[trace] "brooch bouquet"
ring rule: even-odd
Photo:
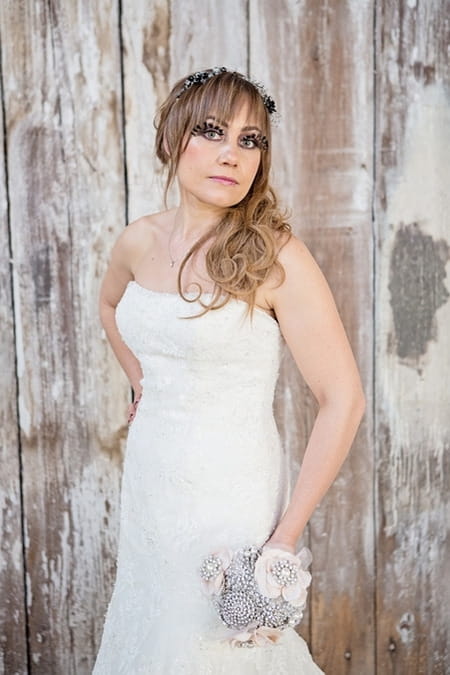
[[[311,575],[307,570],[312,560],[311,552],[306,548],[295,554],[276,548],[249,546],[233,552],[228,549],[222,549],[211,554],[204,559],[200,569],[200,575],[205,593],[209,595],[223,623],[229,628],[235,631],[229,640],[232,646],[245,647],[259,646],[268,643],[276,643],[286,627],[294,627],[301,621],[306,604],[307,590],[311,582]]]

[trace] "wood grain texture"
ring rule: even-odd
[[[171,0],[170,59],[171,63],[170,76],[171,83],[193,71],[218,66],[223,66],[246,73],[248,63],[248,32],[250,28],[248,20],[247,0],[234,0],[224,3],[214,3],[204,0],[188,3],[181,0]]]
[[[11,277],[12,271],[9,256],[8,189],[5,168],[6,156],[3,155],[4,142],[3,131],[3,106],[0,106],[0,304],[0,369],[2,394],[0,398],[0,599],[0,675],[5,675],[9,673],[26,674],[27,663],[25,599],[25,583],[23,559],[22,515],[20,450],[18,428],[17,403],[17,387],[15,353],[14,314]],[[4,95],[1,76],[0,83],[0,101],[4,101]],[[2,35],[0,30],[0,44]]]
[[[251,74],[255,79],[264,81],[277,102],[282,118],[274,139],[274,178],[284,203],[291,208],[294,231],[308,244],[329,281],[361,368],[370,410],[372,373],[371,206],[372,134],[372,55],[370,47],[372,36],[372,2],[257,2],[250,2],[251,48]],[[374,623],[373,460],[370,443],[371,423],[369,414],[362,426],[353,450],[337,480],[310,522],[310,544],[314,555],[309,632],[302,627],[302,634],[309,638],[314,658],[327,673],[349,673],[369,675],[374,672]],[[287,355],[278,406],[285,440],[295,446],[300,460],[315,413],[315,406],[290,359]]]
[[[137,3],[132,0],[128,0],[122,4],[121,28],[123,44],[125,119],[126,161],[128,184],[128,220],[132,221],[145,214],[159,211],[163,208],[161,196],[163,191],[163,179],[161,168],[155,161],[154,147],[155,131],[153,120],[157,109],[169,93],[170,49],[169,39],[170,29],[170,0],[147,3]]]
[[[1,35],[16,36],[3,42],[3,58],[14,271],[14,295],[19,391],[20,438],[22,450],[31,673],[89,674],[103,621],[103,615],[115,572],[116,528],[122,441],[126,427],[126,387],[100,329],[97,306],[98,289],[112,238],[124,224],[124,194],[121,137],[121,93],[117,2],[88,5],[82,1],[73,3],[41,2],[1,3]]]
[[[450,72],[448,54],[450,39],[449,4],[443,0],[395,2],[377,1],[377,148],[376,165],[377,185],[376,214],[378,247],[376,269],[377,291],[376,327],[377,331],[376,373],[378,481],[378,546],[377,550],[378,668],[381,673],[442,675],[450,669],[450,578],[449,574],[450,546],[449,530],[450,516],[450,449],[448,372],[450,364],[450,308],[447,276],[449,256],[450,170],[447,151],[450,146]]]

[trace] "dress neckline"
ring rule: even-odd
[[[130,280],[127,285],[133,285],[140,290],[149,294],[150,295],[171,297],[175,298],[184,299],[177,293],[164,291],[160,291],[147,288],[135,280]],[[270,322],[273,325],[280,331],[280,329],[278,321],[261,308],[255,306],[254,311],[259,315],[266,317]],[[249,306],[245,301],[237,298],[232,298],[232,301]],[[187,296],[197,295],[197,291],[189,291],[184,294]],[[201,297],[207,296],[212,297],[213,293],[211,292],[202,292]]]

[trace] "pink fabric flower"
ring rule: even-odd
[[[312,558],[310,551],[305,547],[296,555],[281,549],[267,547],[263,549],[262,553],[256,562],[255,569],[255,577],[261,593],[267,597],[272,598],[282,597],[296,607],[302,607],[306,604],[307,590],[311,582],[311,575],[306,569],[311,562]]]
[[[247,646],[262,646],[267,643],[274,644],[280,639],[282,632],[280,629],[276,629],[263,626],[257,628],[251,623],[247,628],[234,634],[229,638],[223,641],[230,643],[232,647],[241,647],[243,643],[247,643]]]
[[[228,568],[231,563],[233,554],[230,549],[219,549],[219,550],[210,554],[204,561],[202,565],[201,572],[202,577],[201,581],[204,592],[208,595],[218,594],[220,592],[224,579],[224,571]],[[204,578],[204,575],[211,577],[208,579]]]

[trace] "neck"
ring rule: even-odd
[[[174,210],[174,220],[173,235],[176,239],[190,241],[198,239],[209,231],[213,226],[217,224],[224,212],[223,208],[215,207],[202,203],[197,200],[187,199],[182,199],[179,207]]]

